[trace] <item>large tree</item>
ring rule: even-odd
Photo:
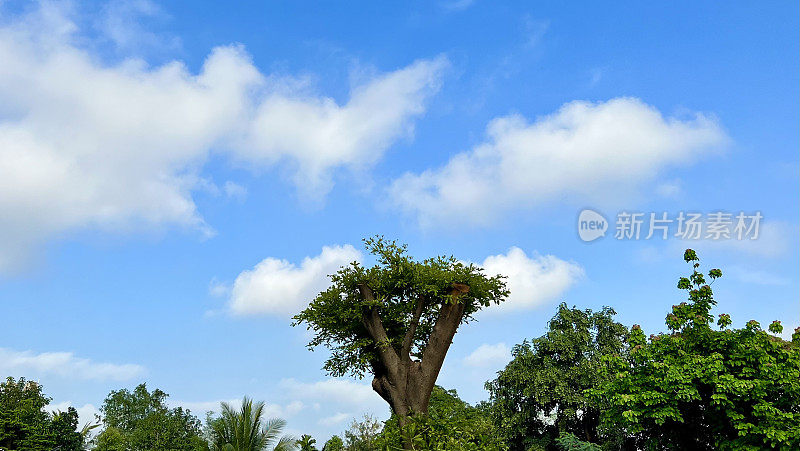
[[[675,305],[665,319],[671,333],[646,337],[639,325],[631,329],[629,355],[613,358],[605,368],[607,373],[599,387],[590,391],[593,397],[603,405],[604,423],[625,429],[635,440],[638,449],[691,449],[696,450],[729,449],[800,449],[800,327],[795,331],[790,342],[775,336],[783,330],[779,321],[773,322],[765,332],[756,321],[750,321],[742,329],[729,329],[731,318],[726,314],[720,314],[717,323],[720,330],[713,329],[711,309],[716,304],[710,284],[723,275],[719,269],[709,270],[708,279],[700,272],[697,254],[692,250],[686,250],[684,260],[692,265],[692,274],[679,279],[678,288],[688,292],[688,301]]]
[[[138,450],[166,449],[191,451],[208,449],[208,445],[201,436],[200,421],[189,412],[180,407],[170,408],[166,405],[167,394],[158,389],[148,391],[145,384],[141,384],[132,391],[124,389],[111,392],[104,401],[101,408],[105,429],[97,438],[97,451]]]
[[[498,427],[503,433],[512,451],[523,451],[536,447],[543,449],[556,449],[556,439],[562,434],[572,433],[586,441],[597,442],[614,438],[608,436],[602,437],[598,428],[600,421],[600,404],[585,395],[584,390],[597,387],[600,381],[603,357],[624,354],[628,331],[624,325],[613,320],[615,311],[608,306],[597,312],[572,308],[562,303],[549,323],[549,330],[542,336],[515,346],[512,352],[513,359],[498,375],[496,379],[485,384],[491,396],[493,416]]]
[[[77,411],[71,406],[66,412],[54,412],[50,414],[45,410],[51,399],[43,394],[41,384],[21,378],[18,380],[10,377],[0,384],[0,450],[15,450],[48,451],[55,449],[65,451],[78,451],[82,449],[83,439],[81,433],[77,431],[78,419]]]
[[[296,325],[304,323],[315,333],[308,347],[326,345],[333,353],[323,366],[331,376],[342,376],[348,374],[361,377],[368,373],[373,374],[372,388],[389,404],[403,426],[410,415],[427,413],[430,396],[450,345],[459,326],[471,320],[477,311],[494,303],[501,303],[508,294],[502,276],[486,276],[479,267],[461,262],[455,258],[441,256],[418,261],[409,256],[406,246],[378,237],[364,240],[367,250],[376,257],[377,265],[367,268],[355,262],[331,275],[331,286],[316,297],[304,311],[294,317]]]

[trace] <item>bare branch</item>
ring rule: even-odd
[[[402,343],[400,358],[406,360],[410,360],[410,353],[414,338],[420,319],[428,300],[425,296],[419,296],[415,303],[415,308],[411,322]]]

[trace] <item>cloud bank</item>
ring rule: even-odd
[[[299,265],[280,259],[269,257],[257,264],[253,269],[244,271],[238,275],[231,290],[230,301],[230,308],[234,314],[270,314],[290,316],[299,312],[320,292],[326,289],[329,284],[328,276],[349,263],[360,260],[362,254],[351,245],[342,246],[325,246],[318,256],[304,258]]]
[[[298,264],[272,257],[265,258],[253,268],[240,272],[229,291],[229,308],[234,314],[241,315],[269,314],[279,316],[289,316],[300,311],[320,292],[330,285],[329,275],[335,273],[338,269],[362,258],[362,254],[350,244],[341,246],[325,246],[319,255],[306,257]],[[487,310],[500,312],[529,309],[550,301],[554,301],[583,276],[583,268],[577,264],[560,259],[556,256],[534,254],[530,257],[518,247],[511,247],[507,253],[487,257],[480,265],[486,274],[492,276],[499,274],[506,276],[506,282],[511,293],[506,302]],[[227,285],[212,281],[212,292],[228,291]]]
[[[507,277],[506,282],[510,295],[506,301],[497,306],[487,309],[487,312],[505,312],[519,310],[530,309],[547,302],[556,300],[584,275],[584,269],[576,263],[566,261],[552,255],[541,255],[535,254],[529,258],[521,248],[513,247],[507,253],[487,257],[481,265],[487,275],[501,274]]]
[[[72,352],[51,352],[35,353],[31,351],[19,351],[6,348],[0,348],[0,374],[9,375],[23,375],[29,377],[56,376],[73,379],[104,381],[124,381],[133,379],[144,375],[146,371],[143,366],[135,364],[118,364],[102,362],[95,362],[89,359],[75,356]]]
[[[499,367],[508,363],[512,358],[510,349],[504,342],[492,345],[488,344],[483,344],[477,348],[464,359],[464,364],[468,366],[480,368],[495,367]]]
[[[335,170],[360,170],[374,163],[394,141],[410,134],[414,118],[424,113],[426,100],[437,90],[446,59],[420,60],[404,68],[376,76],[352,89],[349,100],[341,104],[329,97],[287,87],[301,85],[261,73],[243,47],[236,45],[214,47],[197,73],[191,72],[181,60],[154,67],[133,57],[110,65],[79,44],[85,39],[68,14],[59,5],[44,3],[35,12],[15,18],[0,17],[0,146],[0,272],[21,267],[32,251],[57,235],[85,228],[119,230],[174,226],[212,230],[203,222],[191,194],[211,182],[203,179],[202,167],[211,152],[223,153],[230,162],[254,168],[282,165],[304,198],[319,199],[330,190]]]
[[[601,202],[629,197],[636,187],[655,178],[663,168],[687,163],[725,144],[726,135],[714,119],[699,113],[688,119],[666,118],[656,109],[635,98],[616,98],[605,102],[595,103],[576,101],[565,104],[557,112],[530,122],[518,115],[497,118],[488,124],[486,141],[452,157],[443,167],[416,174],[408,173],[393,182],[389,193],[396,205],[424,226],[451,224],[458,221],[480,226],[490,225],[510,211],[524,210],[566,198],[578,203]]]

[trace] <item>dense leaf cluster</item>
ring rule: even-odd
[[[646,337],[639,326],[631,328],[630,355],[609,359],[606,375],[599,386],[591,391],[592,397],[605,406],[604,423],[624,428],[640,449],[800,449],[800,332],[795,332],[792,342],[787,342],[762,330],[757,322],[751,321],[742,329],[727,330],[731,322],[730,315],[720,314],[717,324],[721,330],[713,330],[711,309],[716,302],[704,275],[698,271],[699,264],[695,251],[687,250],[684,257],[693,267],[692,275],[679,279],[678,288],[688,291],[689,301],[675,306],[665,320],[672,333]],[[769,326],[772,333],[779,333],[783,330],[778,321]],[[707,276],[713,281],[723,274],[715,268]]]
[[[504,442],[502,435],[492,422],[487,404],[472,406],[459,398],[455,390],[446,390],[438,386],[433,389],[427,416],[414,417],[407,427],[414,443],[414,449],[425,450],[470,450],[503,451],[508,449]],[[376,449],[385,450],[403,450],[402,436],[397,416],[393,415],[386,423],[378,439]]]
[[[414,319],[417,307],[421,309],[411,342],[410,353],[412,357],[421,357],[443,305],[455,301],[450,294],[455,283],[469,285],[469,292],[457,299],[466,305],[463,322],[470,322],[474,313],[491,304],[501,302],[508,294],[501,276],[487,277],[476,265],[463,263],[455,258],[441,256],[418,261],[408,255],[407,247],[380,237],[365,239],[365,247],[377,259],[377,265],[367,268],[355,261],[331,276],[331,286],[317,296],[304,311],[294,317],[295,324],[305,323],[315,334],[309,344],[309,349],[323,344],[330,349],[332,354],[325,364],[325,368],[330,375],[339,376],[350,374],[360,377],[371,369],[371,362],[377,361],[376,346],[391,346],[399,355],[407,330]],[[387,343],[375,343],[362,322],[363,307],[376,307],[387,335]],[[360,290],[361,285],[369,286],[375,298],[372,302],[364,299]]]
[[[101,410],[105,427],[102,433],[97,437],[95,451],[130,451],[162,449],[191,451],[209,449],[206,442],[201,436],[201,422],[188,411],[180,407],[170,409],[166,404],[167,394],[158,389],[148,391],[145,384],[140,384],[132,391],[123,389],[111,392],[104,401]]]
[[[0,450],[48,451],[52,450],[73,451],[81,450],[83,445],[83,437],[78,430],[78,413],[72,406],[65,412],[48,413],[45,408],[52,400],[43,394],[41,387],[38,383],[21,378],[17,380],[10,377],[4,382],[0,382]]]
[[[221,412],[219,416],[208,415],[207,427],[211,451],[287,451],[296,449],[295,445],[297,441],[292,436],[280,436],[287,423],[281,419],[268,419],[264,417],[265,402],[255,402],[248,397],[244,397],[240,408],[236,409],[226,402],[221,402]]]
[[[591,442],[599,441],[600,406],[586,396],[585,390],[596,386],[599,382],[603,357],[623,355],[628,332],[625,326],[613,320],[614,310],[607,307],[598,312],[569,308],[563,302],[549,324],[549,330],[545,335],[515,346],[512,351],[513,359],[498,375],[496,379],[485,384],[491,398],[493,419],[512,450],[553,449],[560,434],[571,433]]]

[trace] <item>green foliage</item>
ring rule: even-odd
[[[454,301],[450,293],[454,283],[469,285],[469,292],[458,299],[466,305],[463,322],[468,322],[477,311],[492,304],[501,302],[508,294],[502,278],[485,276],[477,266],[460,262],[455,258],[442,256],[416,261],[408,255],[406,246],[378,237],[364,240],[367,250],[376,257],[378,264],[368,269],[355,262],[330,276],[331,286],[315,298],[306,309],[294,317],[294,326],[305,322],[315,334],[309,344],[309,349],[325,344],[332,352],[324,367],[328,374],[335,376],[350,374],[361,378],[372,369],[371,363],[377,361],[376,346],[392,346],[399,354],[405,334],[413,320],[418,300],[424,299],[424,307],[413,335],[410,352],[413,357],[420,358],[432,332],[441,307]],[[375,343],[362,323],[362,307],[377,307],[388,337],[388,343]],[[369,286],[376,296],[371,303],[364,300],[359,289],[361,284]]]
[[[317,441],[313,437],[307,434],[304,434],[297,440],[296,445],[300,451],[318,451],[315,445]]]
[[[378,437],[382,427],[381,423],[369,415],[365,415],[362,421],[355,421],[354,419],[349,428],[345,433],[345,438],[344,449],[347,451],[373,451],[379,448]]]
[[[493,423],[488,412],[488,407],[484,405],[474,407],[460,399],[455,390],[446,390],[437,386],[432,393],[428,415],[412,417],[409,427],[415,450],[474,450],[501,451],[507,449]],[[393,415],[386,423],[377,441],[376,449],[387,450],[403,450],[403,440],[397,416]]]
[[[578,437],[571,433],[563,433],[556,439],[556,443],[559,449],[565,451],[601,451],[603,448],[593,443],[580,440]]]
[[[221,413],[219,417],[210,417],[208,422],[211,438],[211,449],[215,451],[261,451],[266,450],[283,451],[296,449],[294,438],[289,436],[279,437],[286,424],[283,419],[273,419],[267,420],[263,419],[264,402],[255,402],[244,396],[240,410],[236,410],[227,403],[221,403]]]
[[[322,451],[343,451],[345,448],[344,441],[337,435],[332,436],[324,445]]]
[[[158,388],[149,393],[145,384],[140,384],[132,392],[124,389],[111,392],[104,401],[101,408],[105,429],[97,436],[95,450],[100,451],[169,449],[170,450],[203,450],[208,448],[207,443],[201,438],[200,421],[189,412],[179,407],[171,409],[167,407],[165,400],[169,396]]]
[[[800,336],[791,343],[762,331],[757,321],[749,321],[743,329],[725,330],[732,323],[728,315],[720,315],[717,323],[721,330],[712,330],[710,309],[716,304],[710,285],[699,271],[698,257],[693,250],[686,250],[685,260],[692,265],[692,275],[679,279],[678,288],[688,292],[688,301],[675,306],[665,320],[672,333],[647,337],[638,325],[632,328],[629,342],[632,347],[630,355],[610,358],[603,384],[590,392],[592,397],[605,407],[604,423],[625,429],[634,438],[639,449],[800,449]],[[723,274],[716,268],[707,274],[712,281]],[[769,330],[776,334],[782,329],[774,322]]]
[[[562,302],[556,314],[549,322],[549,330],[545,335],[518,345],[512,350],[513,360],[499,373],[496,379],[487,383],[486,387],[490,394],[494,421],[512,450],[526,450],[533,446],[545,449],[553,449],[556,438],[562,433],[574,433],[589,441],[598,442],[602,434],[598,431],[600,411],[599,406],[585,395],[584,390],[595,387],[600,381],[603,356],[616,356],[625,352],[624,344],[628,333],[625,326],[613,320],[614,310],[605,306],[600,312],[570,308]]]
[[[128,451],[128,442],[126,434],[117,428],[113,427],[106,427],[95,439],[95,450],[100,451]]]
[[[41,386],[37,383],[20,378],[18,381],[10,377],[0,384],[0,450],[48,451],[53,450],[73,451],[82,450],[83,438],[77,430],[78,422],[78,412],[70,406],[66,412],[55,412],[49,415],[45,410],[51,399],[44,395]]]

